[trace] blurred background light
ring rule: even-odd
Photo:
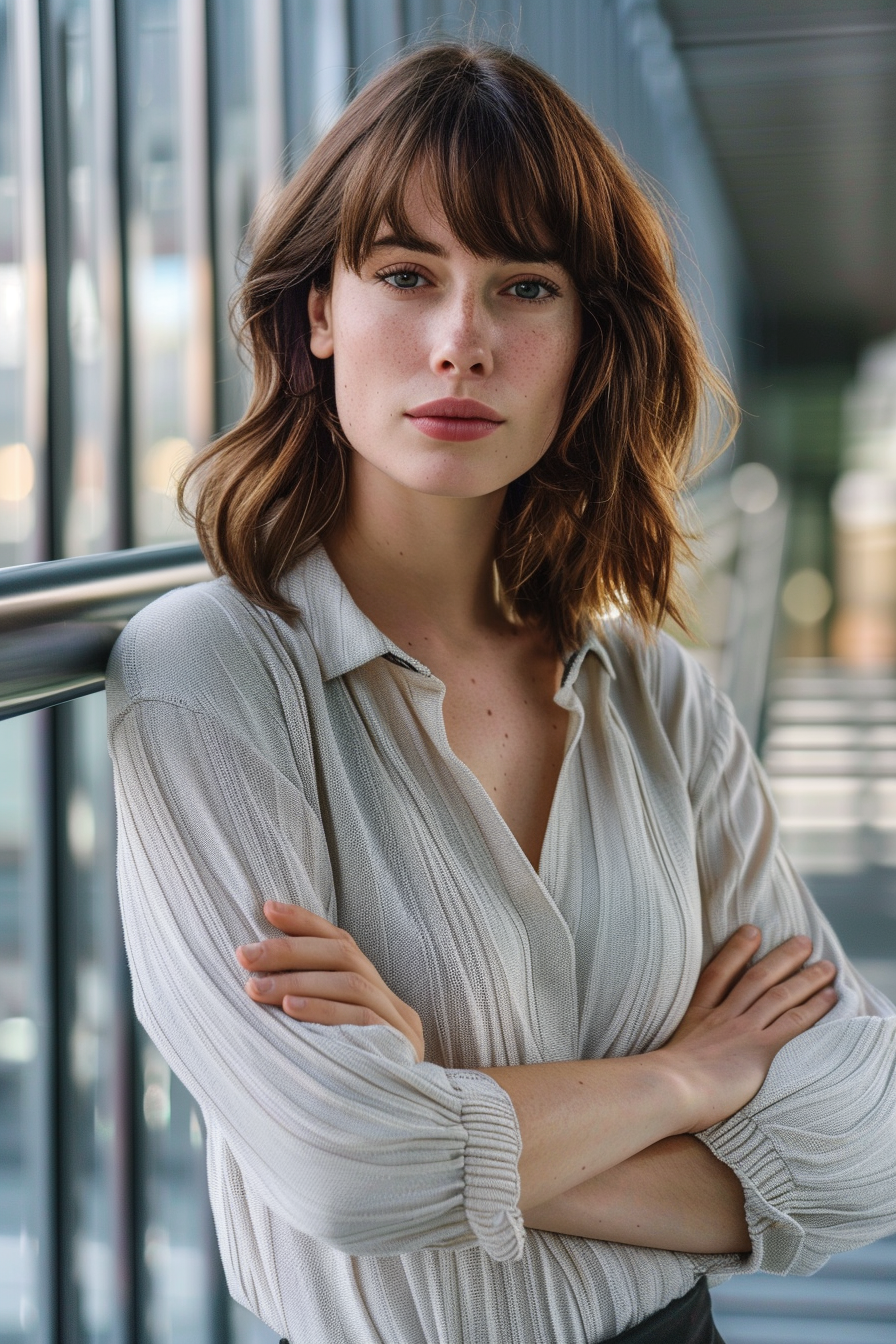
[[[13,443],[0,446],[0,501],[11,503],[18,503],[26,499],[34,489],[35,479],[34,461],[26,443]]]
[[[21,1064],[28,1063],[36,1058],[38,1049],[38,1031],[35,1023],[27,1017],[10,1017],[0,1020],[0,1062]]]
[[[781,596],[781,604],[788,617],[799,625],[812,626],[822,621],[830,611],[833,600],[833,589],[827,577],[815,568],[807,567],[797,571],[790,576],[784,585]]]
[[[729,485],[731,496],[736,506],[744,512],[753,514],[762,512],[771,507],[778,497],[779,489],[777,478],[768,467],[758,462],[747,462],[738,467],[732,472]]]
[[[143,484],[151,491],[171,497],[176,494],[179,476],[188,463],[192,454],[191,444],[185,439],[177,437],[166,437],[153,444],[143,460],[141,474]]]

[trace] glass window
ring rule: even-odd
[[[212,146],[214,157],[214,184],[218,362],[217,424],[222,429],[238,421],[246,403],[251,382],[249,370],[240,358],[230,328],[230,305],[246,231],[259,192],[258,119],[256,112],[253,56],[252,7],[249,0],[213,0],[210,12],[212,18],[213,92]]]
[[[5,1344],[35,1344],[49,1329],[51,1249],[48,1233],[48,1115],[51,1016],[40,983],[47,970],[46,889],[42,859],[45,851],[38,792],[46,715],[0,723],[0,1336]],[[0,0],[0,566],[33,561],[42,555],[46,408],[46,311],[37,7]]]
[[[177,516],[174,500],[176,477],[189,457],[210,439],[213,415],[211,273],[208,242],[205,11],[201,0],[125,0],[126,55],[125,120],[128,129],[126,197],[127,236],[126,240],[131,367],[130,374],[134,530],[138,545],[189,536],[189,528]]]
[[[218,374],[217,422],[220,429],[233,424],[243,412],[251,385],[251,373],[238,353],[229,325],[230,307],[244,249],[247,226],[255,208],[299,162],[339,112],[346,98],[348,70],[346,7],[337,0],[211,0],[212,132],[215,268],[217,302]]]
[[[38,35],[36,9],[0,0],[0,566],[37,560],[41,554],[46,385],[46,318]]]
[[[4,1344],[36,1344],[48,1322],[40,1318],[48,1303],[43,1291],[47,1265],[41,1263],[43,1220],[40,1202],[47,1175],[44,1116],[45,1076],[49,1042],[43,1035],[38,1000],[42,996],[33,970],[42,965],[41,884],[37,822],[35,762],[39,748],[40,719],[32,716],[0,722],[0,1011],[0,1338]],[[49,1246],[42,1247],[46,1261]]]
[[[114,24],[111,0],[67,0],[63,31],[66,83],[68,258],[67,301],[69,334],[72,441],[68,481],[56,483],[65,489],[66,505],[63,526],[63,552],[73,555],[113,549],[122,539],[118,521],[121,396],[120,391],[120,257],[116,174]]]
[[[60,856],[61,892],[58,924],[62,1036],[61,1129],[62,1216],[64,1295],[69,1339],[87,1344],[116,1344],[126,1338],[127,1300],[131,1288],[128,1229],[122,1215],[120,1194],[127,1189],[127,1130],[131,1112],[126,1086],[130,1028],[130,991],[119,924],[114,861],[114,804],[110,763],[105,741],[105,696],[98,693],[57,709],[63,850]]]
[[[127,139],[125,195],[134,530],[138,544],[172,540],[189,533],[175,510],[176,476],[188,458],[209,440],[213,426],[212,283],[207,212],[209,173],[207,134],[205,7],[201,0],[124,0],[126,86],[122,91]],[[138,1030],[135,1064],[137,1089],[136,1106],[138,1316],[140,1337],[149,1344],[219,1344],[224,1298],[207,1194],[203,1131],[196,1106],[148,1038]]]
[[[349,17],[347,0],[283,0],[284,50],[286,54],[284,86],[288,172],[294,172],[307,153],[338,116],[348,96],[350,58],[349,53]]]
[[[140,1240],[141,1308],[141,1336],[146,1344],[220,1344],[221,1322],[225,1319],[226,1294],[207,1194],[204,1131],[198,1107],[146,1034],[140,1028],[137,1060],[139,1101],[138,1166],[142,1205]]]

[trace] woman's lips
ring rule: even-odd
[[[416,428],[429,437],[445,441],[469,441],[485,437],[495,431],[503,421],[491,408],[482,403],[469,399],[445,398],[418,406],[406,414]]]
[[[476,418],[417,416],[409,416],[415,428],[430,438],[448,441],[469,441],[485,437],[499,428],[501,422]]]

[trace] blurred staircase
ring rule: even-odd
[[[833,1257],[821,1271],[812,1277],[775,1277],[761,1274],[736,1278],[713,1290],[714,1315],[725,1344],[896,1344],[896,1237],[891,1237],[868,1247]]]
[[[799,660],[785,665],[770,686],[763,758],[780,810],[783,844],[838,933],[851,960],[888,996],[896,999],[896,675],[856,672],[826,660]],[[726,1344],[896,1344],[896,1236],[832,1258],[817,1275],[807,1278],[755,1275],[735,1278],[713,1291],[718,1328]]]

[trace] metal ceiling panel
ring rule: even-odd
[[[856,3],[821,0],[664,0],[663,9],[674,33],[743,241],[762,310],[772,321],[808,329],[814,324],[838,329],[856,344],[896,329],[896,0]]]

